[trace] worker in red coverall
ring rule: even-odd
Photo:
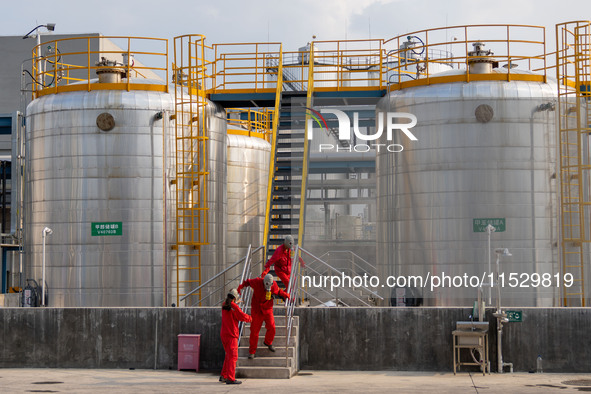
[[[252,320],[251,316],[243,312],[237,304],[239,297],[237,289],[231,289],[228,294],[222,306],[222,314],[221,339],[225,352],[225,358],[221,374],[219,381],[228,384],[241,384],[241,381],[237,381],[235,378],[236,363],[238,359],[238,340],[239,336],[238,321],[251,322]]]
[[[272,353],[276,351],[272,345],[275,335],[275,325],[273,311],[273,303],[272,294],[279,295],[284,301],[290,297],[286,292],[280,289],[275,282],[271,274],[267,274],[263,279],[259,277],[245,280],[237,289],[240,294],[242,288],[247,287],[251,287],[253,291],[251,306],[252,320],[250,328],[249,359],[253,359],[257,349],[259,334],[263,321],[265,322],[266,333],[264,343]]]
[[[287,235],[283,244],[278,247],[266,264],[261,277],[264,277],[270,270],[271,265],[274,265],[275,272],[276,274],[284,285],[286,290],[289,289],[289,283],[292,265],[292,261],[291,250],[292,250],[294,241],[292,235]],[[304,266],[302,259],[300,257],[299,262]]]

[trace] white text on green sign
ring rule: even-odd
[[[474,218],[473,221],[473,232],[486,232],[486,228],[490,223],[494,227],[496,232],[504,232],[506,229],[506,218]]]
[[[122,236],[122,222],[91,222],[91,228],[92,236]]]

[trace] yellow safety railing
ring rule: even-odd
[[[384,41],[384,46],[387,51],[385,76],[391,90],[436,83],[465,82],[476,80],[522,80],[546,82],[546,59],[545,28],[541,26],[519,25],[487,25],[456,26],[416,31]],[[470,64],[488,61],[492,62],[494,68],[498,68],[497,72],[487,73],[470,72]],[[493,52],[489,55],[476,55],[472,52],[476,43],[484,44],[483,50]],[[462,70],[466,72],[449,72],[445,74],[440,73],[453,70]],[[524,71],[537,71],[541,74],[524,73]]]
[[[545,82],[548,68],[544,27],[525,25],[489,25],[455,26],[417,31],[389,39],[324,41],[315,41],[298,51],[283,52],[283,90],[308,91],[309,48],[314,47],[314,82],[316,91],[340,91],[397,89],[434,83],[467,82],[474,80],[520,80]],[[250,43],[246,44],[226,44],[214,45],[215,53],[212,93],[272,92],[274,87],[271,81],[277,81],[278,43]],[[488,73],[470,72],[471,63],[492,62],[496,72]],[[483,49],[492,53],[485,55],[475,55],[473,46],[477,43],[483,44]],[[461,72],[440,73],[453,70],[465,70]]]
[[[256,137],[264,139],[269,142],[271,137],[272,120],[272,110],[265,108],[258,110],[247,108],[227,108],[226,110],[228,121],[228,134],[239,134],[251,137]]]
[[[589,137],[591,133],[591,110],[589,104],[591,93],[591,21],[575,21],[556,25],[556,76],[558,83],[558,103],[557,108],[559,149],[560,211],[560,241],[562,275],[572,275],[572,286],[563,285],[563,306],[586,306],[588,297],[585,291],[585,268],[590,262],[588,246],[591,242],[591,199],[589,187],[591,180],[591,163],[587,152]]]
[[[371,40],[348,40],[326,41],[314,41],[312,45],[314,49],[313,58],[313,71],[314,91],[341,91],[385,89],[384,76],[386,55],[383,45],[383,40],[379,39]]]
[[[309,51],[310,45],[299,51],[282,52],[280,43],[232,43],[230,44],[213,44],[214,54],[211,93],[248,93],[275,92],[280,54],[282,58],[282,90],[306,91],[309,78]],[[335,90],[339,91],[369,89],[385,89],[384,75],[386,54],[383,48],[383,40],[323,41],[316,41],[312,43],[315,50],[314,78],[317,90]]]
[[[31,76],[33,80],[32,87],[33,98],[48,94],[54,94],[62,92],[85,90],[150,90],[168,92],[168,40],[156,38],[113,36],[95,36],[93,37],[74,37],[48,41],[34,47],[32,51],[32,59]],[[115,69],[121,72],[123,79],[118,83],[97,83],[96,76],[98,70]],[[114,62],[112,66],[96,65],[103,57],[110,61]],[[115,45],[118,42],[123,42],[122,48]],[[146,47],[154,48],[154,51],[145,51]],[[146,83],[146,79],[157,80]]]
[[[212,85],[210,93],[216,93],[223,91],[255,93],[266,92],[275,92],[275,86],[277,79],[277,67],[281,52],[281,43],[229,43],[227,44],[213,44],[212,74]]]
[[[176,251],[176,298],[178,306],[181,297],[201,284],[202,246],[209,244],[208,223],[209,138],[207,115],[207,102],[205,90],[210,76],[208,72],[210,65],[207,59],[207,51],[212,49],[205,44],[205,35],[186,35],[174,38],[174,55],[175,59],[173,71],[174,76],[175,98],[176,178],[173,182],[176,186],[176,243],[173,247]],[[192,296],[201,299],[201,289]]]

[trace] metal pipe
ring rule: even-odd
[[[45,252],[46,236],[52,234],[52,229],[45,227],[42,231],[42,301],[41,305],[46,307],[45,302],[45,291],[46,287],[45,283],[46,273],[46,263]]]
[[[501,318],[497,318],[497,340],[498,362],[498,373],[503,373],[503,367],[502,346],[502,325]]]
[[[496,264],[496,269],[497,289],[496,312],[495,316],[497,319],[497,340],[498,362],[498,373],[503,373],[503,366],[506,365],[511,366],[511,372],[512,370],[512,363],[503,363],[502,348],[502,324],[508,322],[507,317],[502,313],[501,308],[501,298],[499,277],[500,271],[500,255],[507,256],[507,257],[512,256],[508,249],[504,248],[498,248],[494,250],[497,255]]]
[[[164,307],[168,306],[168,238],[167,240],[168,229],[167,220],[168,222],[167,186],[168,186],[166,169],[167,161],[167,157],[166,152],[168,147],[166,141],[166,136],[169,125],[169,117],[168,112],[164,109],[160,114],[162,117],[162,141],[163,145],[162,152],[163,162],[162,166],[163,170],[163,231],[163,285],[164,289],[163,296],[163,305]]]
[[[494,226],[493,226],[489,223],[486,228],[486,229],[488,236],[488,269],[489,275],[492,271],[491,270],[491,233],[495,231],[496,230]],[[488,294],[488,304],[491,305],[492,303],[492,283],[489,283]]]

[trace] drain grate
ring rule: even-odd
[[[34,382],[31,384],[60,384],[65,382],[57,381],[42,381],[40,382]]]
[[[591,386],[591,379],[580,379],[576,380],[571,380],[562,382],[562,384],[568,385],[583,386]]]

